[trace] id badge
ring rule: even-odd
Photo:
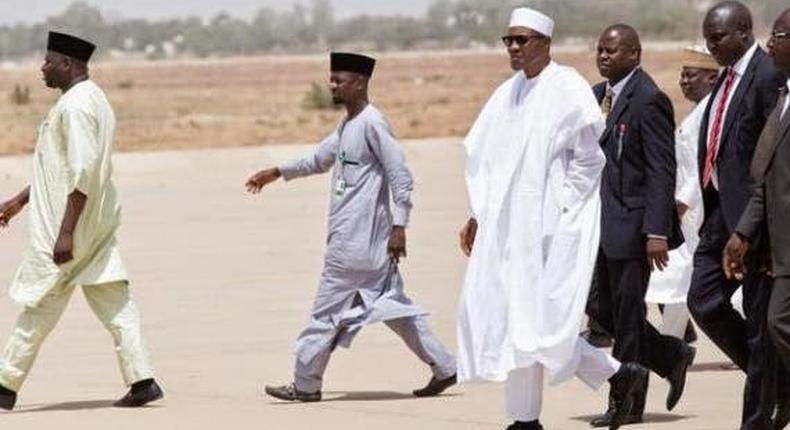
[[[341,178],[337,180],[334,191],[336,195],[341,196],[345,193],[347,186],[347,182],[343,179]]]

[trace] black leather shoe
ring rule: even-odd
[[[507,427],[506,430],[543,430],[543,426],[537,420],[526,422],[516,421]]]
[[[17,393],[4,387],[0,384],[0,408],[7,410],[12,410],[15,405],[17,398]]]
[[[605,427],[613,428],[612,425],[614,418],[617,413],[615,407],[610,407],[605,414],[593,419],[590,423],[591,426],[596,428]],[[624,425],[640,423],[643,421],[642,414],[628,414],[625,418],[619,425]]]
[[[127,394],[113,404],[116,407],[141,407],[151,402],[162,399],[164,396],[163,391],[155,381],[152,379],[143,381],[133,384]]]
[[[790,421],[790,401],[784,400],[777,404],[776,407],[774,416],[772,420],[773,422],[773,430],[781,430],[785,428]]]
[[[266,394],[281,400],[307,402],[317,402],[321,400],[322,396],[321,391],[310,393],[297,390],[293,383],[287,385],[274,387],[275,386],[266,386],[265,389]]]
[[[593,346],[597,348],[608,348],[613,346],[613,341],[612,337],[605,333],[591,329],[588,329],[580,333],[580,336]]]
[[[448,388],[456,384],[457,382],[457,375],[455,374],[447,378],[438,381],[435,377],[432,377],[428,384],[424,388],[418,389],[413,391],[413,395],[417,397],[430,397],[437,396],[443,392]]]
[[[592,420],[599,423],[598,427],[603,427],[605,422],[610,430],[617,430],[620,426],[629,422],[634,418],[638,418],[641,422],[641,413],[632,417],[635,396],[643,385],[648,376],[648,370],[639,364],[633,363],[622,363],[617,372],[609,379],[611,387],[612,399],[617,399],[610,402],[609,408],[600,420]]]
[[[670,388],[667,396],[666,403],[667,410],[670,411],[676,406],[682,395],[685,387],[687,372],[688,368],[692,365],[696,354],[696,348],[684,344],[682,348],[681,358],[675,365],[670,374],[666,378],[670,385]]]

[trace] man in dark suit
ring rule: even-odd
[[[733,362],[747,373],[741,430],[770,428],[771,416],[775,401],[772,383],[775,371],[765,321],[770,285],[763,271],[759,270],[755,253],[744,261],[748,269],[742,281],[746,321],[731,307],[730,298],[741,282],[726,279],[722,266],[722,252],[729,237],[733,233],[749,199],[753,182],[749,173],[749,166],[757,142],[769,115],[775,106],[781,81],[770,60],[754,40],[751,15],[747,7],[737,1],[725,1],[713,6],[706,15],[703,25],[703,34],[713,57],[725,69],[712,93],[701,126],[699,149],[699,167],[705,214],[700,234],[700,241],[694,257],[694,272],[687,302],[692,315],[699,326],[717,346],[725,352]],[[754,238],[756,244],[760,242],[759,235]]]
[[[750,172],[755,185],[748,204],[725,248],[723,265],[728,280],[744,279],[744,258],[747,251],[757,245],[761,233],[767,233],[768,240],[763,240],[763,250],[758,248],[754,254],[767,255],[762,252],[767,248],[770,258],[766,258],[767,268],[775,278],[767,309],[767,327],[779,356],[786,368],[790,368],[790,222],[786,216],[790,211],[790,196],[786,191],[790,186],[790,115],[788,114],[790,79],[786,80],[775,108],[769,117],[759,140],[752,160]],[[775,67],[784,73],[786,78],[790,76],[790,8],[776,19],[768,45]],[[786,408],[778,410],[773,423],[775,429],[784,428],[790,418],[790,412]]]
[[[641,46],[636,31],[628,25],[616,24],[605,30],[598,42],[597,64],[601,75],[608,80],[592,88],[607,118],[606,129],[599,141],[607,159],[601,183],[602,211],[601,246],[597,271],[599,301],[595,318],[605,330],[614,335],[613,355],[623,362],[639,362],[668,380],[671,385],[666,406],[671,410],[682,395],[687,369],[694,357],[694,349],[674,337],[662,335],[646,320],[645,296],[651,269],[664,269],[667,263],[667,251],[682,243],[674,201],[676,165],[674,150],[674,125],[672,104],[667,96],[659,90],[649,75],[640,68]],[[607,412],[590,423],[596,427],[607,426],[622,404],[619,393],[612,391]],[[635,400],[627,422],[634,423],[642,420],[647,384],[645,379],[641,392]]]

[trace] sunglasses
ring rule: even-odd
[[[527,44],[532,40],[536,40],[545,38],[545,36],[539,35],[516,35],[512,36],[508,35],[509,36],[503,36],[501,39],[503,43],[506,47],[510,48],[514,42],[517,46],[522,47]]]
[[[783,39],[789,37],[790,37],[790,33],[786,32],[781,32],[774,30],[771,34],[771,38],[776,39]]]

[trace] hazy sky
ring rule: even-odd
[[[290,9],[292,5],[300,2],[306,5],[310,4],[310,0],[102,0],[86,0],[87,3],[100,7],[104,11],[127,17],[140,17],[154,19],[168,17],[182,17],[190,15],[198,15],[204,17],[210,17],[223,10],[235,16],[246,18],[262,7],[271,7],[277,9]],[[417,16],[423,15],[432,0],[331,0],[339,17],[361,14],[403,14]],[[47,16],[56,14],[65,9],[74,0],[0,0],[0,24],[23,22],[27,23],[43,21]]]

